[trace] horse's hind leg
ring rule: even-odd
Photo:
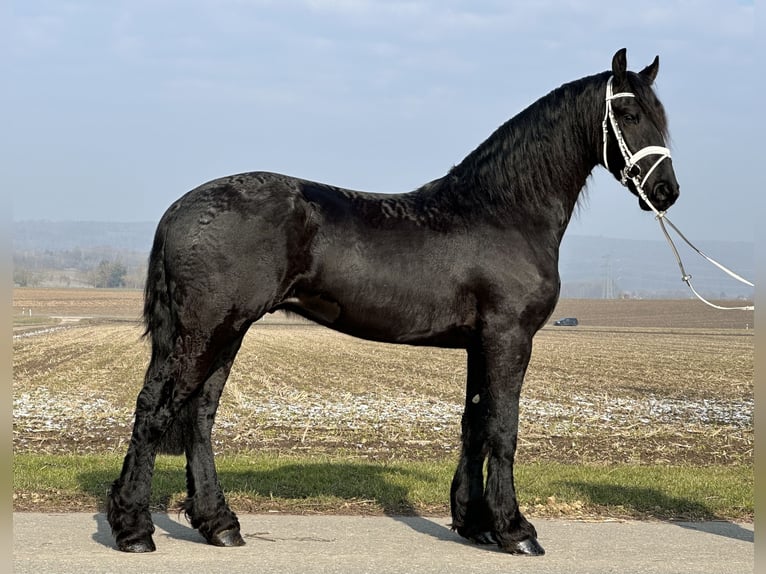
[[[188,497],[185,503],[185,511],[193,527],[198,529],[211,544],[218,546],[240,546],[246,544],[241,536],[239,522],[234,512],[228,507],[217,477],[211,439],[212,428],[220,397],[229,374],[232,364],[242,342],[242,337],[238,337],[232,344],[220,353],[216,366],[198,394],[192,398],[184,409],[183,417],[180,421],[184,427],[185,450],[187,459],[186,473]]]
[[[179,337],[173,351],[166,358],[154,354],[146,375],[144,385],[137,399],[134,424],[130,443],[119,478],[111,486],[107,500],[107,516],[119,549],[128,552],[148,552],[156,550],[151,536],[154,530],[149,509],[151,486],[157,447],[173,419],[206,379],[212,364],[210,360],[217,355],[210,341],[198,334],[193,336]]]
[[[111,485],[106,502],[107,517],[119,549],[126,552],[150,552],[156,550],[152,537],[154,529],[149,508],[149,502],[155,458],[155,447],[165,428],[169,415],[166,398],[170,393],[175,379],[174,362],[169,358],[161,359],[153,358],[145,377],[145,381],[136,403],[135,419],[130,443],[119,478]]]

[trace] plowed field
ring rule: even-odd
[[[546,327],[538,334],[523,393],[519,459],[525,461],[752,464],[753,445],[753,313],[714,311],[695,301],[596,301],[564,300],[551,319],[574,315],[581,322],[579,327]],[[465,374],[465,352],[379,344],[358,340],[308,323],[272,316],[252,327],[240,351],[221,403],[214,434],[217,450],[229,452],[260,450],[356,453],[359,457],[397,459],[452,456],[458,449]],[[130,433],[132,412],[148,357],[148,347],[140,336],[141,292],[124,291],[18,289],[14,291],[13,442],[15,452],[123,452]]]

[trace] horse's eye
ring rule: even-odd
[[[638,122],[638,117],[637,115],[629,114],[624,114],[623,117],[623,122],[627,124],[637,124]]]

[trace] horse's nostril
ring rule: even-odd
[[[676,186],[670,185],[663,182],[659,182],[652,188],[653,198],[654,202],[658,205],[660,209],[666,209],[674,203],[678,196],[678,190]]]

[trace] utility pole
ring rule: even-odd
[[[612,269],[611,256],[607,254],[604,257],[604,262],[603,267],[604,271],[602,287],[602,299],[614,299],[615,297],[614,281],[612,273]]]

